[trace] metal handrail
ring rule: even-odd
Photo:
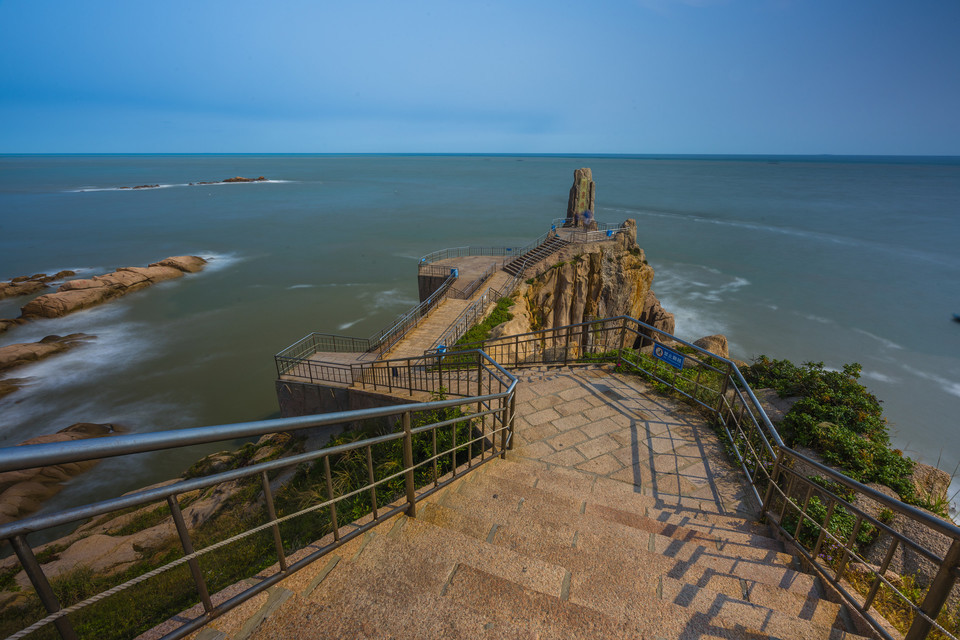
[[[428,372],[435,390],[455,390],[454,381],[466,380],[467,391],[461,398],[396,405],[388,407],[143,434],[126,434],[102,439],[0,448],[0,472],[150,452],[172,450],[204,443],[219,442],[379,418],[399,417],[403,430],[214,474],[147,489],[90,504],[33,516],[0,526],[0,538],[9,540],[49,615],[10,637],[19,638],[52,623],[64,639],[77,637],[67,616],[180,565],[188,564],[204,613],[163,637],[168,640],[188,635],[215,618],[372,527],[400,512],[416,515],[416,503],[473,469],[505,454],[513,445],[516,377],[477,350],[456,353],[456,362],[450,365],[435,357]],[[86,519],[152,504],[167,504],[185,555],[72,606],[63,609],[25,536]],[[195,491],[247,479],[261,482],[266,522],[194,551],[192,533],[185,526],[178,498]],[[213,605],[198,558],[267,530],[272,531],[280,570],[218,605]],[[298,511],[277,517],[268,474],[321,461],[326,469],[326,493]],[[332,541],[292,564],[282,542],[280,525],[302,516],[328,510]],[[356,450],[365,452],[370,476],[365,485],[337,495],[331,483],[331,461]],[[336,516],[338,504],[366,493],[372,500],[372,520],[341,533]],[[370,462],[374,447],[402,441],[403,463],[397,469],[377,477]],[[390,482],[402,479],[406,498],[378,509],[376,493]],[[414,460],[413,445],[415,436],[433,438],[433,454]],[[438,410],[459,408],[455,415],[414,427],[413,415],[434,416]],[[450,447],[437,451],[437,432],[451,427],[455,436]],[[456,434],[459,427],[467,429],[466,439],[458,441]],[[440,473],[441,461],[449,461],[450,472]],[[415,472],[426,478],[426,484],[416,485]],[[395,359],[388,367],[403,362]]]
[[[906,640],[924,639],[933,627],[951,638],[957,637],[937,624],[936,619],[960,573],[960,527],[880,492],[802,454],[787,446],[767,415],[736,363],[626,315],[466,344],[461,348],[481,348],[506,369],[537,364],[573,365],[596,361],[596,355],[638,372],[688,398],[711,413],[725,434],[750,490],[771,525],[788,541],[815,571],[843,597],[882,638],[893,638],[875,615],[875,598],[881,585],[897,595],[902,605],[915,613]],[[792,469],[794,463],[802,463],[855,495],[863,495],[884,507],[952,540],[947,554],[940,554],[871,517],[847,499]],[[914,552],[933,564],[937,571],[921,604],[916,604],[883,576],[898,545]],[[890,536],[892,541],[883,565],[878,569],[866,564],[853,548],[857,533],[864,521]],[[685,348],[694,364],[688,378],[682,370],[664,373],[664,366],[652,358],[638,356],[633,345],[652,346],[657,340]],[[872,581],[869,592],[858,596],[844,580],[844,571],[852,559],[864,566]],[[844,510],[857,520],[849,539],[842,540],[829,530],[832,516]],[[827,516],[822,523],[808,513],[810,497],[822,494],[830,504]],[[841,559],[837,568],[817,554],[827,540],[841,550]],[[800,523],[819,532],[816,545],[808,545],[798,538]],[[712,388],[700,383],[704,370],[723,376],[721,388]],[[795,528],[789,521],[791,516],[798,522]]]
[[[424,256],[419,259],[418,266],[422,269],[437,261],[450,258],[470,256],[513,256],[521,249],[517,247],[487,247],[464,246],[438,250]]]

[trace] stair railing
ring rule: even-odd
[[[458,345],[465,349],[480,348],[507,369],[534,365],[565,366],[612,364],[615,372],[637,374],[648,380],[657,391],[675,394],[697,405],[715,420],[747,482],[748,490],[771,526],[791,545],[806,564],[826,582],[860,618],[866,632],[894,640],[877,608],[879,602],[910,620],[909,628],[900,629],[908,640],[920,640],[935,631],[941,637],[956,638],[960,603],[960,527],[880,492],[794,450],[785,443],[735,363],[635,319],[623,316]],[[863,557],[858,541],[874,535],[884,551],[879,562]],[[895,561],[915,569],[905,578],[917,587],[908,589],[888,572]],[[865,511],[856,497],[875,501],[890,515],[882,520]],[[912,524],[894,528],[891,518]],[[932,546],[931,540],[939,537],[939,547]],[[948,601],[954,612],[943,611]]]
[[[516,378],[479,351],[457,353],[455,359],[421,358],[379,364],[363,369],[371,384],[388,384],[396,369],[409,372],[419,389],[433,393],[436,400],[363,410],[56,443],[0,448],[0,472],[130,457],[130,464],[142,464],[142,454],[197,457],[195,446],[214,443],[233,448],[237,440],[281,433],[295,435],[312,428],[339,434],[344,425],[379,422],[379,434],[341,443],[281,457],[234,461],[235,468],[198,464],[182,479],[84,505],[52,510],[0,526],[0,540],[10,541],[19,564],[37,596],[25,589],[20,596],[27,604],[13,622],[28,625],[15,633],[8,615],[2,623],[10,638],[19,638],[52,625],[64,640],[77,638],[76,629],[116,628],[116,611],[110,609],[111,602],[134,600],[138,617],[151,626],[172,618],[183,609],[182,594],[194,592],[203,612],[163,636],[163,640],[182,638],[398,513],[416,516],[416,504],[466,473],[506,453],[513,445]],[[53,553],[40,554],[28,537],[63,535],[63,529],[87,522],[102,523],[128,512],[135,514],[122,526],[131,527],[139,518],[170,544],[181,546],[182,555],[160,554],[156,563],[139,562],[139,571],[119,574],[110,587],[95,594],[81,594],[78,601],[63,601],[51,585],[58,582],[46,572]],[[240,503],[228,511],[222,523],[209,517],[202,502],[220,491],[235,491]],[[217,598],[216,592],[235,583],[246,588]],[[34,596],[43,612],[26,620]],[[369,515],[351,527],[358,511]],[[248,565],[237,564],[250,558],[261,559]],[[146,629],[129,628],[130,637]]]

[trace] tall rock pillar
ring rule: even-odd
[[[595,183],[592,179],[592,172],[590,168],[580,168],[574,171],[574,180],[569,195],[565,226],[572,226],[579,227],[592,222],[595,203]],[[587,216],[583,216],[585,212],[589,212]]]

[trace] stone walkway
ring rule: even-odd
[[[740,474],[727,461],[717,437],[692,408],[652,392],[647,384],[636,377],[610,373],[599,368],[571,369],[520,370],[515,372],[521,380],[518,390],[517,440],[513,455],[549,468],[561,467],[634,485],[643,493],[657,498],[666,504],[705,508],[713,502],[712,510],[750,517],[753,513],[751,503],[746,500]]]

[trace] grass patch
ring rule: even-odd
[[[503,297],[497,303],[495,307],[485,319],[468,330],[457,342],[455,346],[463,345],[472,343],[481,342],[488,339],[493,328],[512,319],[513,315],[509,310],[515,303],[511,297]]]

